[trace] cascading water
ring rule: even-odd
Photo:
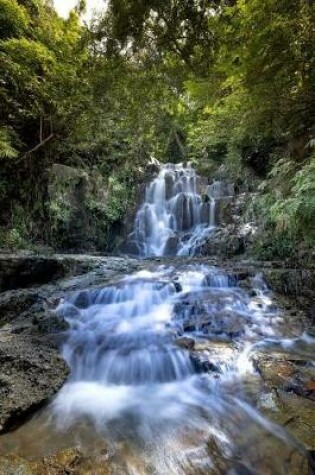
[[[90,435],[94,431],[112,445],[124,467],[112,473],[135,475],[220,475],[288,475],[288,461],[294,452],[298,471],[305,462],[303,451],[284,430],[263,418],[251,405],[259,396],[252,359],[256,347],[281,341],[282,317],[274,307],[268,291],[259,276],[252,281],[255,289],[251,294],[237,286],[237,280],[234,276],[205,265],[183,265],[161,266],[149,271],[141,271],[105,288],[74,293],[58,307],[57,313],[65,317],[71,327],[62,352],[71,369],[71,377],[43,416],[46,434],[49,426],[54,446],[57,440],[66,440],[74,433],[76,444],[86,445],[86,430]],[[39,422],[35,420],[28,424],[24,439],[52,445],[51,439],[37,435]],[[249,376],[253,379],[253,384],[244,384]]]
[[[17,451],[21,454],[26,446],[28,457],[47,452],[47,447],[56,449],[66,441],[86,447],[88,452],[99,446],[101,439],[116,455],[117,466],[111,472],[98,451],[91,471],[77,473],[128,475],[305,475],[305,451],[284,429],[270,422],[253,408],[272,400],[272,393],[261,393],[261,383],[253,364],[255,353],[275,347],[302,349],[313,352],[315,340],[309,334],[291,335],[260,275],[256,276],[246,290],[238,285],[237,275],[219,269],[177,258],[175,265],[159,266],[151,262],[148,268],[106,287],[70,293],[55,311],[68,321],[69,327],[63,347],[63,355],[71,369],[71,377],[47,409],[16,433],[7,435],[0,443],[0,454],[12,445],[12,436]],[[166,164],[147,189],[145,202],[137,214],[132,240],[138,245],[141,256],[156,256],[169,254],[186,255],[191,253],[200,236],[212,230],[215,224],[215,200],[233,190],[223,191],[220,181],[209,185],[206,191],[208,199],[201,199],[199,179],[192,168]]]
[[[146,188],[145,201],[137,213],[134,225],[134,229],[129,239],[142,257],[147,257],[169,255],[188,255],[192,252],[197,240],[214,230],[215,222],[215,200],[218,196],[218,190],[215,185],[208,186],[207,194],[201,195],[201,179],[190,166],[168,164],[161,167],[159,174]]]

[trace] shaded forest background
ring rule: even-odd
[[[68,180],[81,180],[91,225],[99,230],[93,246],[97,250],[106,250],[114,229],[130,206],[136,184],[151,155],[165,162],[191,161],[199,171],[209,177],[219,167],[235,181],[254,178],[259,196],[248,204],[248,212],[258,216],[260,227],[254,252],[263,259],[291,257],[297,249],[310,250],[315,239],[315,7],[312,0],[111,0],[106,12],[85,25],[81,19],[84,9],[82,0],[66,20],[59,17],[48,0],[0,0],[0,248],[12,249],[48,247],[55,248],[72,248],[64,235],[72,205],[50,190],[53,175],[61,172],[56,165],[67,166]],[[79,175],[70,173],[71,168],[80,170]]]

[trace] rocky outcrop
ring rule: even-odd
[[[308,301],[311,306],[312,300],[314,305],[315,291],[315,268],[282,267],[282,268],[265,269],[264,273],[265,279],[267,283],[272,289],[274,291],[287,296],[295,298],[303,298]]]
[[[26,255],[10,255],[2,254],[0,257],[0,291],[26,287],[30,287],[37,284],[42,284],[63,276],[65,272],[65,268],[60,260],[53,257],[46,257]]]
[[[315,451],[315,374],[313,364],[312,366],[313,355],[298,348],[294,351],[294,347],[290,352],[282,352],[277,349],[268,348],[268,352],[261,352],[256,354],[254,358],[254,364],[261,378],[263,386],[257,402],[258,408],[273,421],[285,426],[303,445],[309,451]]]
[[[252,232],[250,228],[234,225],[232,224],[224,228],[219,227],[213,231],[210,235],[195,248],[195,255],[208,256],[230,257],[240,255],[245,253],[246,249],[250,246],[251,242]]]
[[[117,271],[121,268],[128,269],[128,259],[89,255],[65,255],[61,254],[41,255],[28,253],[26,254],[0,254],[0,292],[17,289],[26,288],[53,282],[64,277],[81,275],[93,271],[104,269],[108,272]]]
[[[67,365],[55,350],[55,349],[41,343],[34,338],[26,338],[24,334],[17,335],[9,332],[3,328],[0,343],[0,433],[18,424],[21,424],[22,420],[49,398],[61,387],[69,372]]]

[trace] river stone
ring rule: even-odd
[[[190,358],[196,372],[199,373],[220,373],[220,369],[218,365],[211,361],[207,356],[200,353],[197,353],[193,352],[190,354]]]
[[[17,315],[18,315],[24,311],[38,300],[38,295],[35,289],[21,289],[20,290],[1,292],[0,295],[0,325],[3,325],[15,319]]]
[[[185,349],[189,350],[193,350],[195,345],[195,341],[193,338],[185,336],[182,337],[178,338],[177,338],[174,343],[178,346]]]
[[[65,270],[61,261],[53,257],[25,255],[15,255],[0,255],[0,291],[29,287],[36,284],[43,284],[55,279],[63,276]]]
[[[90,299],[90,295],[88,291],[82,291],[78,293],[78,294],[75,298],[73,303],[77,308],[84,309],[88,308],[91,304]]]

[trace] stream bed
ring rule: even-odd
[[[125,277],[113,285],[69,293],[56,310],[70,325],[61,352],[72,370],[70,378],[49,405],[20,428],[0,438],[0,454],[14,453],[31,460],[70,447],[79,447],[94,463],[73,473],[170,474],[266,474],[309,474],[309,454],[303,443],[282,425],[271,421],[269,414],[281,414],[276,383],[262,378],[270,355],[281,354],[273,374],[279,376],[279,368],[289,359],[303,363],[303,376],[312,382],[315,338],[305,331],[301,322],[290,325],[274,303],[272,295],[258,274],[251,279],[250,287],[242,288],[236,276],[218,268],[195,263],[189,264],[152,265],[150,270],[141,270]],[[284,365],[284,380],[292,381],[292,374],[286,373],[290,367]],[[310,405],[308,418],[315,416]]]

